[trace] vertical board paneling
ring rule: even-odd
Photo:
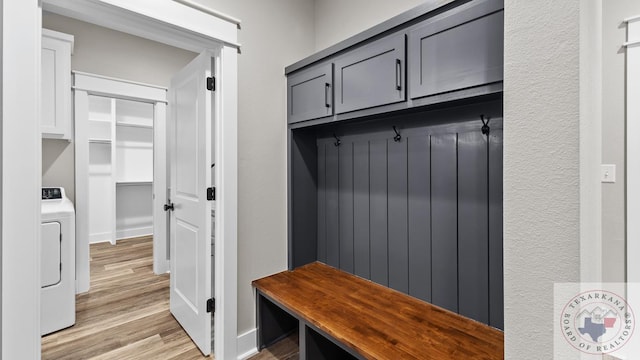
[[[354,274],[354,239],[353,196],[353,143],[343,143],[339,148],[339,221],[340,230],[339,235],[340,242],[339,247],[339,252],[340,269]]]
[[[430,140],[428,136],[407,137],[408,187],[408,228],[409,262],[409,294],[425,301],[431,301],[431,241],[430,232],[431,228],[430,201]]]
[[[336,147],[331,139],[320,140],[317,149],[317,210],[317,248],[318,260],[365,278],[498,328],[503,328],[502,197],[502,153],[503,149],[502,130],[497,126],[492,127],[489,139],[474,127],[464,124],[460,126],[435,127],[427,126],[420,130],[410,129],[398,143],[390,138],[382,138],[378,132],[344,135],[341,146]]]
[[[319,261],[326,263],[326,249],[327,245],[326,238],[326,192],[327,194],[326,185],[326,144],[319,144],[318,147],[318,203],[318,228],[317,251]]]
[[[294,268],[310,263],[318,259],[318,245],[317,241],[319,233],[318,224],[318,198],[319,194],[318,189],[318,147],[315,141],[315,136],[311,136],[306,132],[290,132],[290,158],[291,164],[289,177],[296,179],[294,185],[290,189],[290,205],[293,210],[291,214],[290,231],[294,238],[300,240],[290,244],[292,253],[290,258],[289,267]]]
[[[408,281],[409,277],[408,261],[407,206],[407,142],[405,138],[397,142],[390,139],[387,144],[388,150],[388,261],[389,287],[405,293],[409,291]]]
[[[370,279],[370,249],[369,230],[370,226],[369,199],[369,141],[360,141],[353,144],[353,173],[354,213],[354,266],[355,274],[366,279]]]
[[[503,227],[503,131],[500,129],[492,129],[489,139],[489,254],[489,293],[490,315],[489,324],[499,329],[503,329]]]
[[[387,218],[387,144],[386,140],[370,141],[370,162],[369,164],[370,172],[370,264],[371,280],[383,285],[388,286],[388,261]]]
[[[340,249],[339,242],[339,156],[339,147],[328,144],[326,148],[326,218],[327,264],[334,267],[339,267],[339,253]]]
[[[454,312],[458,312],[457,269],[457,194],[456,153],[456,134],[444,134],[431,136],[431,161],[432,239],[432,302],[436,305],[441,306]]]
[[[458,138],[458,271],[459,313],[484,323],[489,323],[489,293],[488,242],[488,189],[487,138],[479,131],[459,133]]]

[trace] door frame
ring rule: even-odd
[[[217,308],[215,319],[214,355],[219,359],[237,359],[237,56],[240,46],[236,43],[239,21],[212,10],[205,12],[198,8],[169,0],[156,1],[152,7],[146,0],[93,0],[87,1],[53,0],[25,1],[22,6],[6,7],[2,18],[13,16],[18,20],[5,23],[3,33],[22,34],[20,48],[2,45],[2,59],[19,56],[11,52],[20,50],[19,58],[26,60],[14,68],[14,76],[3,80],[12,89],[33,89],[20,93],[21,103],[35,104],[31,113],[22,111],[21,119],[34,114],[19,125],[24,131],[11,133],[16,135],[11,143],[22,144],[15,149],[22,149],[41,161],[40,146],[40,130],[26,134],[30,124],[39,129],[40,96],[38,88],[40,69],[40,36],[26,36],[41,33],[41,11],[44,10],[192,51],[214,50],[216,57],[216,75],[218,79],[216,101],[219,105],[214,111],[216,131],[216,174],[218,189],[216,236],[215,289]],[[29,353],[40,351],[39,312],[33,313],[33,321],[9,323],[13,318],[3,316],[2,328],[6,330],[19,328],[23,331],[2,332],[2,346],[15,339],[17,344],[28,344]],[[11,264],[2,264],[3,272],[16,273],[37,261],[41,245],[37,241],[29,247],[20,247],[36,251],[17,251]],[[21,278],[22,285],[32,283],[35,308],[39,308],[40,299],[39,284],[39,272],[28,271],[32,275]],[[3,306],[13,303],[12,312],[20,313],[23,292],[7,293],[3,283]],[[39,228],[39,200],[12,216],[2,214],[4,222],[32,211],[33,226]],[[31,181],[24,182],[25,193],[40,194],[38,175]],[[2,355],[24,358],[24,350],[16,346],[3,348]],[[22,167],[24,159],[16,155],[16,161],[3,165],[3,171],[11,165]],[[40,162],[35,161],[33,174],[40,173]],[[31,312],[32,305],[26,301],[24,311]],[[2,95],[4,101],[15,98]],[[36,241],[40,233],[36,230]],[[21,225],[25,221],[17,220]]]
[[[155,274],[162,274],[168,272],[169,264],[167,257],[167,220],[161,221],[165,213],[161,207],[167,203],[167,163],[161,155],[167,151],[166,138],[167,88],[76,71],[73,71],[74,79],[72,88],[74,93],[74,117],[75,177],[76,199],[75,203],[76,215],[76,293],[88,292],[90,287],[89,252],[90,243],[89,222],[89,165],[88,96],[104,96],[110,98],[138,101],[152,104],[154,108],[153,131],[153,235],[153,269]],[[110,243],[115,244],[117,236],[115,229]]]

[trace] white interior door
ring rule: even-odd
[[[172,79],[169,91],[170,125],[169,137],[170,174],[170,200],[175,207],[170,216],[170,240],[171,244],[170,269],[170,311],[205,355],[211,354],[211,314],[207,312],[207,300],[212,297],[211,280],[211,202],[207,200],[207,188],[211,182],[211,162],[212,94],[206,88],[206,78],[212,76],[212,55],[204,51]]]

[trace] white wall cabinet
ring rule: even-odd
[[[43,138],[62,139],[70,141],[72,132],[71,121],[71,56],[73,52],[74,36],[54,31],[43,29],[42,35],[41,85],[42,99],[41,130]]]
[[[154,105],[149,103],[111,98],[91,95],[89,99],[89,115],[88,119],[89,147],[89,234],[91,243],[108,241],[112,243],[119,239],[153,234],[152,188],[153,182],[153,133]]]

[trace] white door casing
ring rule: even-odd
[[[211,354],[211,314],[207,312],[207,301],[212,295],[211,282],[212,278],[211,257],[211,214],[212,202],[207,200],[207,188],[211,183],[212,141],[213,111],[213,92],[206,90],[206,78],[212,76],[212,55],[206,50],[172,78],[169,90],[169,119],[170,197],[174,207],[170,217],[170,240],[171,244],[170,269],[170,310],[204,355]]]
[[[2,49],[5,68],[11,69],[3,79],[5,86],[16,91],[3,93],[3,112],[6,118],[22,119],[22,121],[5,123],[3,129],[3,146],[13,151],[3,157],[2,173],[12,175],[5,178],[13,181],[3,183],[3,203],[12,204],[11,211],[3,212],[3,237],[20,241],[3,241],[3,252],[6,256],[2,263],[2,318],[1,357],[12,358],[36,359],[40,357],[40,329],[38,305],[40,300],[39,273],[40,202],[40,100],[39,87],[41,23],[40,4],[48,11],[100,25],[196,52],[221,46],[217,72],[221,77],[217,93],[220,105],[216,110],[220,120],[217,125],[217,156],[220,166],[216,175],[219,181],[218,224],[216,232],[221,240],[216,245],[218,257],[216,277],[219,313],[216,317],[216,357],[220,359],[235,359],[237,334],[237,163],[237,51],[240,47],[236,42],[239,22],[231,22],[214,14],[203,16],[201,11],[188,8],[172,0],[157,0],[150,6],[147,0],[120,1],[116,0],[75,1],[66,0],[44,0],[36,2],[3,2],[4,38]],[[87,105],[75,103],[76,108]]]
[[[640,143],[638,139],[640,135],[640,105],[637,100],[640,96],[640,15],[624,20],[627,27],[627,41],[624,45],[626,49],[626,163],[626,264],[627,302],[633,306],[640,301],[640,264],[637,260],[637,255],[640,251],[640,224],[637,220],[640,216]],[[616,355],[621,358],[627,354],[637,354],[640,346],[637,341],[629,341]],[[637,312],[637,308],[631,308]]]
[[[640,251],[640,224],[637,220],[640,215],[640,143],[637,139],[640,135],[640,105],[637,100],[640,95],[640,15],[626,20],[627,26],[626,58],[627,64],[626,95],[627,99],[626,124],[627,139],[626,144],[626,180],[627,184],[626,195],[627,255],[627,282],[640,282],[640,267],[637,261],[637,255]]]
[[[153,254],[153,270],[155,274],[162,274],[169,271],[169,260],[168,247],[169,243],[168,224],[168,218],[167,213],[163,210],[163,206],[167,201],[168,177],[169,177],[167,165],[167,134],[166,136],[167,126],[166,103],[156,103],[154,107],[153,150]]]

